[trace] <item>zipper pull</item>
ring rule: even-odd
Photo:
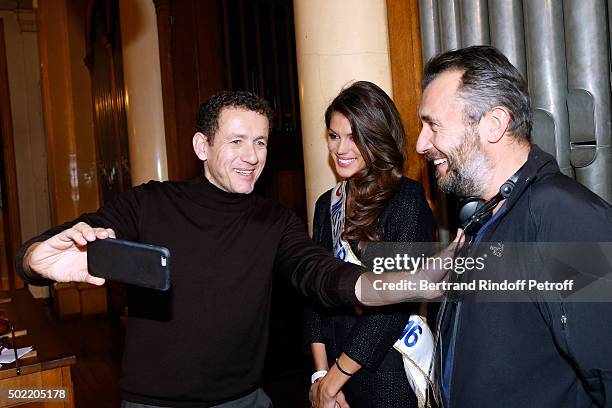
[[[567,323],[567,319],[566,315],[562,315],[561,318],[562,329],[565,330]]]

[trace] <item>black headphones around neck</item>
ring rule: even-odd
[[[466,235],[475,235],[480,229],[491,217],[495,208],[499,202],[509,197],[515,186],[519,176],[520,168],[512,177],[502,184],[497,194],[490,199],[485,201],[478,197],[469,197],[460,199],[459,222]]]

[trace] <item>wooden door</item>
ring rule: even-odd
[[[13,138],[7,63],[3,20],[0,18],[0,135],[1,139],[0,148],[0,207],[1,212],[0,223],[0,288],[9,289],[24,287],[23,281],[17,275],[15,269],[15,256],[21,244],[21,232],[20,228],[16,173]]]

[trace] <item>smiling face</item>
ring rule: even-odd
[[[331,156],[334,161],[337,173],[343,178],[349,178],[366,168],[366,164],[360,151],[354,141],[351,126],[349,120],[342,114],[337,112],[333,112],[331,118],[328,133],[328,149]]]
[[[208,138],[201,133],[196,133],[193,140],[194,150],[199,158],[204,161],[205,177],[214,185],[227,192],[248,194],[252,192],[255,184],[263,169],[266,161],[269,126],[268,119],[263,115],[256,112],[238,108],[226,107],[220,112],[218,129],[214,136],[212,146],[208,142]]]
[[[416,148],[418,153],[426,156],[427,160],[432,161],[435,167],[436,178],[441,189],[461,196],[482,196],[487,188],[483,179],[492,166],[482,146],[478,125],[465,125],[463,110],[463,102],[457,98],[457,91],[462,73],[458,71],[448,71],[440,74],[424,90],[419,113],[423,126],[418,138]]]

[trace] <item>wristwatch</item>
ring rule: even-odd
[[[321,378],[325,376],[328,372],[327,370],[322,370],[315,372],[311,377],[311,384],[313,384],[319,380]]]

